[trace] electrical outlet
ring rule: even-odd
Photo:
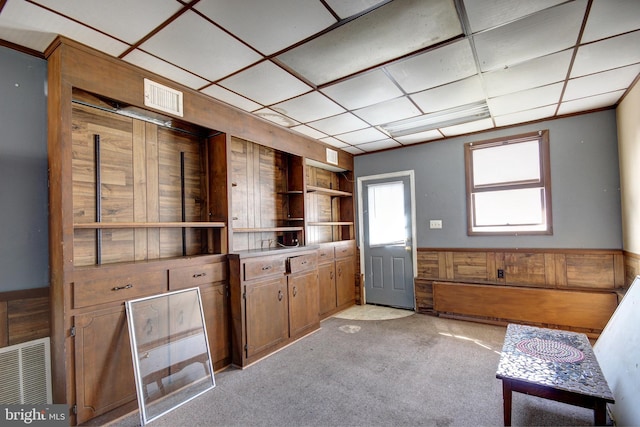
[[[430,220],[429,224],[429,228],[432,229],[442,229],[443,225],[442,220]]]
[[[502,269],[498,269],[497,272],[497,277],[500,278],[504,278],[504,270]]]

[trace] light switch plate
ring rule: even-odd
[[[443,226],[442,221],[443,220],[430,220],[429,224],[429,228],[432,229],[442,229]]]

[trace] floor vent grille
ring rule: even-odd
[[[48,337],[6,347],[0,349],[0,404],[52,404],[50,355],[50,339]]]
[[[144,105],[155,109],[183,117],[183,93],[176,90],[144,78]]]

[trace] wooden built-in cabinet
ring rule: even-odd
[[[106,422],[137,407],[124,301],[199,286],[214,370],[234,362],[243,367],[319,327],[319,299],[322,282],[318,280],[317,244],[338,244],[353,241],[352,156],[340,150],[337,155],[338,174],[307,165],[311,161],[321,166],[326,159],[326,146],[217,101],[198,92],[59,36],[45,52],[48,63],[48,125],[50,237],[50,289],[53,402],[69,404],[69,423],[82,424],[98,417]],[[144,79],[178,90],[184,96],[179,114],[164,113],[145,105]],[[352,301],[354,283],[345,279],[343,294],[334,276],[336,301]],[[353,277],[353,265],[339,266],[334,247],[334,270]],[[160,328],[161,318],[149,312],[149,331]]]
[[[318,271],[320,279],[319,284],[319,293],[320,317],[323,319],[354,304],[355,298],[355,289],[354,285],[355,275],[355,242],[351,240],[338,242],[324,243],[320,244],[318,252]]]
[[[287,248],[289,249],[272,250],[270,254],[259,252],[243,252],[229,255],[230,265],[232,336],[232,359],[234,364],[240,367],[245,367],[299,338],[319,328],[318,282],[317,253],[315,249],[303,248]]]

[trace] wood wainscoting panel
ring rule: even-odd
[[[566,283],[568,287],[605,288],[611,289],[615,281],[614,254],[566,254],[566,273],[567,281]]]
[[[461,281],[472,280],[478,277],[488,277],[487,266],[487,252],[452,252],[452,265],[453,275],[452,279]]]
[[[624,263],[623,267],[624,271],[624,287],[627,288],[632,284],[636,277],[636,276],[640,275],[640,255],[624,251]]]
[[[42,297],[14,300],[7,302],[8,322],[8,345],[13,345],[49,336],[50,334],[50,311],[49,296]]]
[[[591,330],[600,333],[617,307],[617,297],[615,292],[595,292],[498,286],[492,285],[480,285],[446,282],[433,282],[434,310],[438,313],[476,317],[494,320],[521,322]]]
[[[540,287],[544,287],[547,285],[546,264],[545,253],[521,252],[506,252],[504,255],[504,266],[505,282],[514,285],[522,285]]]

